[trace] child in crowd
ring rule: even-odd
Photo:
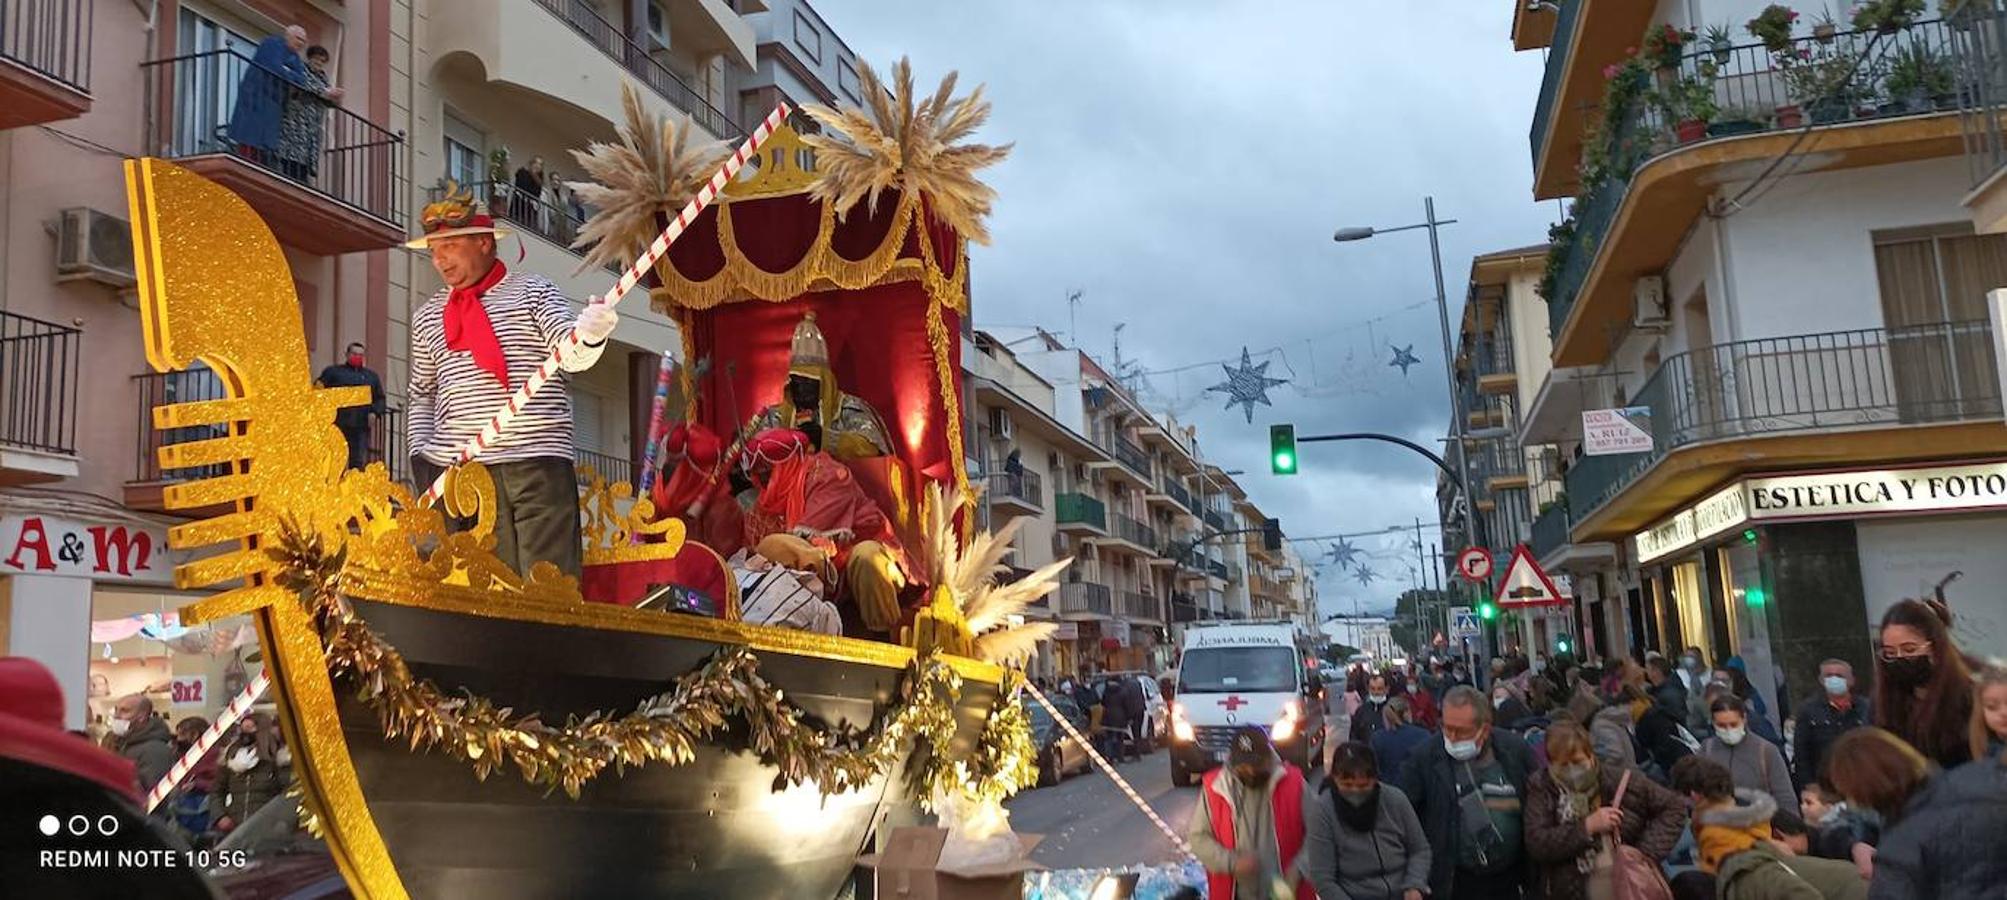
[[[1800,795],[1806,822],[1810,830],[1810,854],[1821,858],[1852,861],[1864,877],[1871,877],[1874,848],[1880,837],[1879,815],[1853,808],[1830,787],[1815,782],[1806,786]]]
[[[2000,759],[2007,748],[2007,663],[1996,660],[1980,668],[1975,674],[1975,698],[1972,725],[1972,752],[1975,759]]]
[[[1735,788],[1729,769],[1705,757],[1690,756],[1677,762],[1672,771],[1673,788],[1688,795],[1693,804],[1693,831],[1698,846],[1701,870],[1716,876],[1719,900],[1757,900],[1809,896],[1808,888],[1827,900],[1865,900],[1868,884],[1852,866],[1830,860],[1795,856],[1775,838],[1772,821],[1777,813],[1777,803],[1764,792]]]

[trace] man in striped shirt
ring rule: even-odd
[[[408,395],[408,436],[414,474],[427,486],[448,465],[576,326],[581,341],[563,355],[558,375],[521,410],[501,436],[483,446],[475,459],[487,467],[496,485],[495,555],[504,563],[525,574],[533,563],[545,560],[576,579],[581,573],[582,543],[574,466],[573,417],[567,393],[568,374],[592,367],[618,321],[610,306],[590,304],[575,320],[566,299],[552,281],[536,274],[511,272],[497,259],[496,240],[502,233],[487,215],[476,213],[472,197],[449,191],[449,198],[427,206],[421,218],[427,233],[407,246],[427,250],[446,287],[417,310],[412,319]]]

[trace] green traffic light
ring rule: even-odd
[[[1495,619],[1497,615],[1497,606],[1489,602],[1480,604],[1478,611],[1481,618],[1487,620]]]
[[[1760,587],[1751,587],[1745,590],[1745,603],[1752,608],[1761,607],[1767,602],[1767,596],[1764,590]]]
[[[1271,426],[1271,457],[1272,473],[1278,475],[1294,475],[1297,471],[1295,426],[1289,424],[1278,424]]]
[[[1758,533],[1753,529],[1747,529],[1741,534],[1746,543],[1755,544],[1758,540]]]
[[[1276,473],[1285,474],[1295,470],[1295,460],[1293,454],[1286,452],[1278,452],[1275,456],[1273,463]]]
[[[1570,652],[1570,642],[1564,638],[1557,641],[1557,652],[1562,653]]]

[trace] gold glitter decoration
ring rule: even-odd
[[[675,558],[685,546],[686,526],[682,519],[666,517],[654,522],[653,502],[645,497],[635,497],[633,487],[626,482],[609,482],[588,464],[578,470],[587,478],[587,487],[579,502],[586,519],[581,529],[585,541],[584,562],[586,566]],[[660,539],[644,543],[636,541],[645,535]],[[618,511],[623,504],[629,507],[625,513]]]

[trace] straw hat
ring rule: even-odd
[[[499,238],[510,234],[506,229],[498,228],[490,216],[480,211],[472,194],[449,180],[446,185],[443,198],[428,204],[423,209],[420,219],[425,234],[404,244],[409,249],[427,249],[431,239],[478,234],[489,234]]]

